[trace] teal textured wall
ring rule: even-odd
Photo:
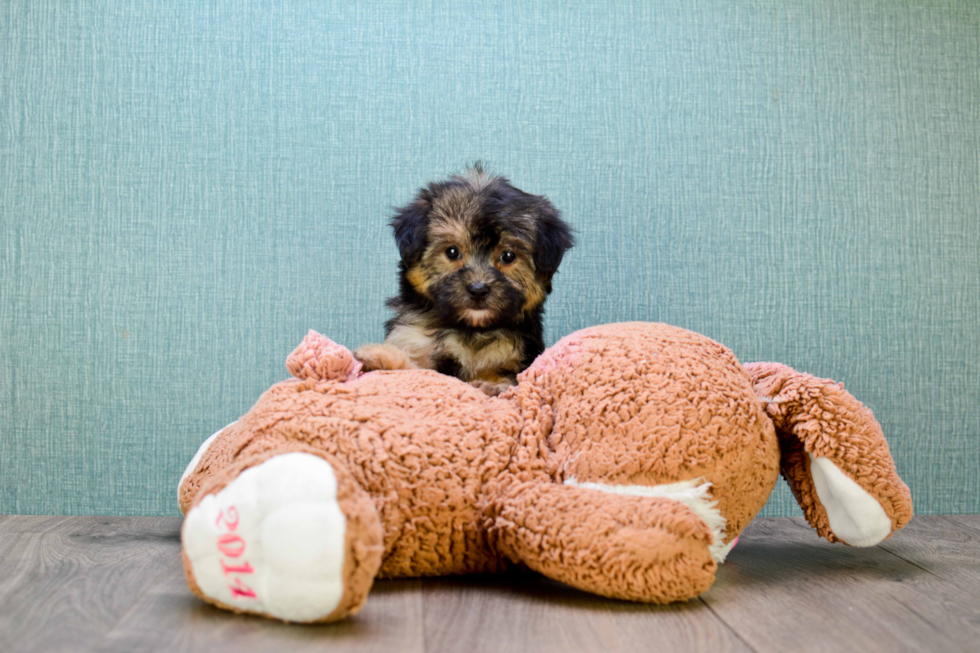
[[[630,319],[664,321],[700,331],[729,345],[742,360],[775,360],[843,382],[879,417],[920,512],[980,511],[980,3],[883,0],[552,2],[213,2],[191,0],[121,3],[6,0],[0,14],[0,512],[176,514],[175,481],[203,438],[244,412],[267,386],[285,376],[284,357],[311,327],[349,345],[382,337],[383,299],[395,290],[396,251],[385,226],[390,206],[405,202],[417,186],[480,158],[530,192],[547,194],[579,231],[579,245],[566,259],[547,313],[548,342],[580,326]],[[793,514],[792,498],[780,488],[765,514]]]

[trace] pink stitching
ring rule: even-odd
[[[225,510],[220,510],[215,524],[220,527],[223,523],[228,532],[218,536],[217,547],[221,553],[228,558],[241,558],[246,548],[246,542],[241,536],[233,533],[237,528],[240,522],[240,516],[235,506],[230,506]],[[232,576],[234,582],[227,584],[234,598],[257,598],[256,592],[244,583],[240,577]],[[242,563],[233,565],[226,564],[225,560],[218,558],[224,575],[235,574],[251,574],[255,571],[247,560],[235,561]]]
[[[230,558],[235,558],[239,557],[244,553],[246,546],[244,540],[238,535],[228,533],[218,537],[218,549],[226,556]]]
[[[255,591],[243,583],[240,578],[236,578],[236,585],[229,585],[229,589],[232,591],[234,598],[257,598]]]
[[[240,518],[237,510],[234,506],[228,507],[228,515],[234,518],[234,522],[229,522],[227,517],[225,517],[223,510],[219,510],[219,514],[215,524],[218,525],[223,520],[230,531],[236,531]]]
[[[224,573],[226,576],[230,573],[252,573],[255,571],[247,561],[243,565],[231,566],[225,564],[224,560],[220,560],[221,565]]]

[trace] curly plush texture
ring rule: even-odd
[[[304,340],[288,357],[286,363],[287,369],[294,377],[324,381],[335,380],[342,381],[355,378],[361,374],[362,365],[349,350],[312,330],[310,330]]]
[[[349,351],[312,331],[287,363],[296,378],[272,386],[243,418],[220,433],[180,485],[180,505],[185,514],[244,469],[285,452],[312,451],[330,461],[339,478],[349,479],[366,508],[344,510],[354,526],[348,548],[353,561],[341,607],[318,620],[340,619],[358,608],[376,576],[395,577],[498,571],[511,564],[526,566],[577,588],[614,598],[661,603],[691,598],[709,588],[726,549],[767,501],[781,468],[811,523],[826,538],[836,540],[811,480],[808,454],[827,458],[881,505],[896,530],[912,515],[908,490],[897,476],[881,431],[870,412],[839,386],[774,364],[741,365],[727,348],[701,335],[663,324],[627,323],[590,328],[569,335],[540,356],[505,394],[493,398],[456,379],[423,369],[361,373]],[[367,527],[369,513],[377,517],[377,530]],[[188,581],[195,588],[192,568],[187,567]]]
[[[809,523],[824,537],[832,542],[840,541],[830,528],[826,510],[817,498],[810,472],[810,456],[830,459],[852,479],[864,479],[863,488],[882,504],[892,523],[892,532],[906,525],[912,514],[910,492],[898,475],[887,444],[880,427],[869,409],[844,390],[842,384],[804,374],[778,363],[749,363],[745,367],[775,426],[783,452],[782,474],[789,484]]]

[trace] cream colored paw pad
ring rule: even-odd
[[[830,528],[839,539],[847,544],[857,547],[868,547],[873,546],[884,540],[891,532],[892,527],[891,520],[877,500],[828,459],[808,454],[811,462],[810,470],[817,496],[825,508]]]
[[[186,515],[182,531],[183,547],[190,561],[194,577],[202,592],[212,599],[242,610],[263,613],[288,621],[313,621],[328,615],[338,606],[343,593],[343,572],[346,520],[337,501],[337,482],[332,466],[318,456],[302,453],[290,453],[277,456],[243,472],[221,491],[207,496]]]

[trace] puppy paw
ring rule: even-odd
[[[516,384],[508,380],[498,381],[474,380],[469,382],[469,384],[479,389],[489,396],[493,397],[501,394]]]
[[[361,362],[363,371],[412,369],[416,367],[408,356],[400,350],[389,345],[381,344],[369,344],[362,346],[353,352],[354,357]]]

